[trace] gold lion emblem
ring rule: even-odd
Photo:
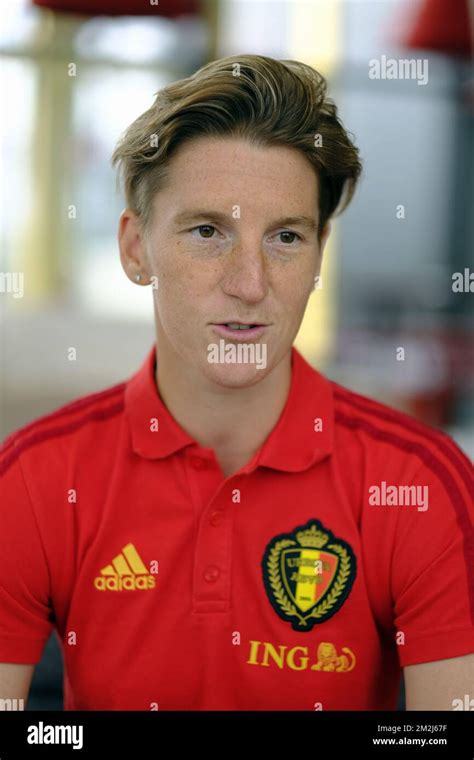
[[[319,670],[333,672],[348,672],[354,668],[356,660],[354,653],[347,647],[343,647],[342,650],[345,654],[338,655],[334,644],[330,642],[321,642],[318,647],[317,652],[317,663],[311,667],[312,670]]]

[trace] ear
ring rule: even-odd
[[[325,225],[322,232],[320,239],[319,245],[320,249],[320,256],[322,260],[322,258],[325,246],[328,238],[331,231],[331,224],[328,220]]]
[[[140,221],[136,213],[129,208],[125,208],[120,215],[117,236],[119,246],[121,263],[124,270],[129,279],[136,284],[137,281],[137,275],[141,275],[140,284],[148,284],[149,278],[144,237]]]

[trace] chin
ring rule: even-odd
[[[233,388],[245,388],[257,384],[265,377],[269,370],[268,365],[260,370],[255,364],[207,364],[204,371],[207,378],[213,382],[224,387]]]

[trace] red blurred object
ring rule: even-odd
[[[428,425],[439,428],[444,428],[453,423],[454,412],[454,408],[456,400],[456,393],[452,387],[445,387],[436,393],[426,394],[418,394],[410,398],[406,404],[406,411],[411,414]]]
[[[423,0],[420,10],[416,16],[414,25],[405,42],[408,47],[420,49],[427,49],[449,54],[471,57],[473,50],[471,35],[471,23],[468,5],[469,0]]]
[[[136,16],[152,15],[157,16],[174,17],[184,14],[196,14],[200,11],[199,0],[161,0],[156,4],[151,3],[150,0],[32,0],[33,5],[61,12],[89,15],[104,15],[115,16],[119,15]]]

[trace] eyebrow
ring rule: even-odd
[[[220,223],[226,223],[233,220],[231,216],[221,212],[209,209],[191,209],[183,212],[176,215],[173,220],[176,225],[191,223],[203,218]],[[272,224],[273,227],[298,226],[308,229],[311,232],[316,232],[318,228],[316,220],[312,217],[301,215],[281,217],[275,220]]]

